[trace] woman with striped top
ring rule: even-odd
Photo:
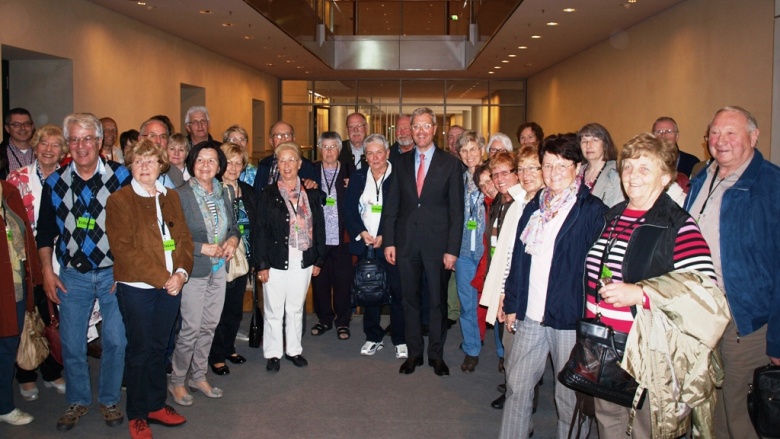
[[[586,257],[586,317],[593,317],[600,312],[602,322],[617,331],[628,333],[632,326],[637,305],[650,309],[653,305],[638,282],[677,270],[697,270],[715,279],[710,251],[694,219],[674,202],[666,193],[666,189],[675,181],[677,154],[676,146],[647,133],[636,136],[624,145],[620,154],[618,168],[628,200],[616,205],[607,213],[605,229]],[[624,438],[631,409],[596,398],[595,405],[600,438]],[[644,404],[643,408],[637,411],[633,424],[632,438],[650,437],[650,415],[649,404]]]

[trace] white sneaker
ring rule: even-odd
[[[377,351],[383,348],[383,342],[376,342],[366,341],[361,349],[361,355],[370,356],[374,355]]]
[[[9,413],[4,415],[0,415],[0,422],[4,422],[8,423],[12,425],[24,425],[29,423],[33,421],[34,417],[33,416],[18,409],[15,409]]]
[[[34,401],[38,399],[39,393],[38,387],[34,385],[32,389],[28,390],[25,390],[20,383],[19,389],[20,387],[20,393],[23,399],[27,401]]]
[[[64,382],[60,384],[59,384],[54,381],[44,381],[44,387],[49,388],[54,388],[58,394],[65,394],[66,392],[66,383]]]
[[[395,346],[395,357],[398,359],[404,359],[408,358],[408,349],[406,344],[402,344]]]

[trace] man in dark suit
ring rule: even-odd
[[[677,171],[683,174],[687,177],[691,176],[693,168],[696,164],[700,162],[699,158],[693,155],[680,150],[677,143],[679,138],[679,131],[677,123],[673,118],[664,116],[659,118],[654,122],[652,131],[654,135],[661,138],[674,143],[677,148],[679,154],[677,164]]]
[[[443,359],[443,348],[446,338],[447,284],[459,252],[462,233],[464,202],[461,165],[460,161],[434,146],[433,139],[436,132],[436,115],[428,108],[418,108],[412,115],[412,131],[416,146],[413,152],[399,156],[393,169],[396,175],[391,184],[382,214],[386,261],[398,265],[401,276],[406,335],[409,357],[400,368],[401,374],[410,374],[423,363],[424,342],[421,325],[421,278],[424,272],[428,281],[428,290],[422,293],[429,294],[430,310],[429,324],[430,328],[428,352],[429,364],[438,376],[449,375],[449,370]]]
[[[364,115],[360,113],[351,113],[346,120],[346,125],[348,138],[342,142],[342,147],[339,156],[339,160],[345,168],[348,179],[354,169],[361,169],[368,166],[366,161],[364,143],[367,133],[367,121]]]

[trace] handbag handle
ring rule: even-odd
[[[49,299],[47,297],[48,309],[49,307],[50,322],[50,326],[53,326],[58,323],[58,320],[55,315],[54,311],[53,302]]]
[[[367,252],[366,259],[375,259],[375,251],[373,245],[368,245],[367,248],[368,249]]]

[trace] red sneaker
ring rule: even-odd
[[[173,407],[166,405],[162,408],[148,414],[148,421],[151,423],[156,423],[168,426],[177,426],[185,423],[186,419],[182,415],[178,414]]]
[[[135,420],[130,420],[129,425],[130,435],[132,439],[151,439],[153,438],[151,430],[146,420],[140,419],[133,419]]]

